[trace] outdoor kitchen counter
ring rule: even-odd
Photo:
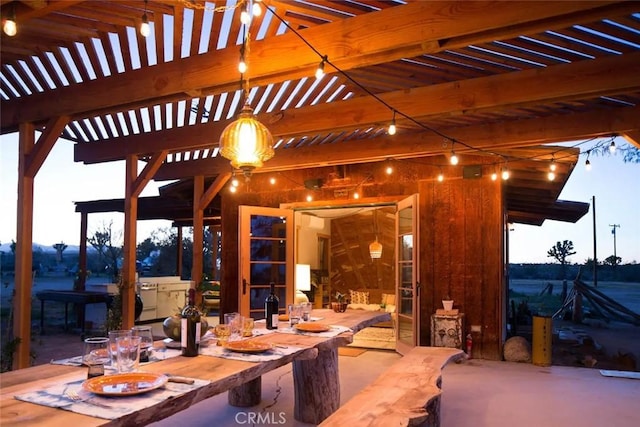
[[[165,400],[114,420],[101,419],[64,410],[17,400],[14,396],[28,391],[41,390],[54,385],[86,378],[86,368],[54,365],[43,365],[0,374],[1,391],[0,400],[0,426],[29,425],[65,426],[76,425],[89,426],[108,425],[112,426],[143,425],[163,419],[200,401],[250,382],[279,367],[294,362],[294,372],[304,365],[305,375],[294,373],[294,385],[296,390],[294,416],[300,421],[317,424],[339,407],[339,373],[337,369],[337,348],[350,343],[355,332],[372,324],[389,319],[389,313],[352,310],[348,310],[344,313],[335,313],[330,310],[313,310],[313,316],[322,318],[321,323],[344,326],[353,330],[330,338],[317,337],[298,334],[273,333],[256,338],[279,345],[300,347],[297,351],[279,359],[255,363],[201,355],[194,358],[176,357],[145,365],[143,371],[161,373],[207,380],[208,384],[177,397]],[[327,365],[336,370],[334,375],[324,375],[320,378],[314,377],[313,373],[322,371]],[[326,382],[327,388],[317,386],[317,381]],[[324,402],[318,407],[314,407],[318,402]],[[307,383],[314,380],[313,386]]]

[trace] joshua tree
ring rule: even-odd
[[[568,240],[564,240],[563,242],[558,241],[552,248],[548,250],[547,255],[549,257],[555,258],[561,265],[561,276],[562,280],[566,280],[566,266],[568,257],[575,254],[573,242]]]

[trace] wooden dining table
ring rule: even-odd
[[[256,336],[252,340],[268,342],[275,345],[295,347],[300,349],[277,360],[252,362],[201,355],[189,358],[181,356],[170,358],[145,365],[141,370],[209,381],[206,385],[113,420],[94,417],[65,410],[18,400],[14,396],[30,391],[41,390],[54,385],[82,380],[87,374],[86,367],[46,364],[0,374],[1,395],[0,400],[0,426],[20,425],[73,426],[138,426],[161,420],[187,408],[198,402],[226,391],[230,391],[229,398],[242,401],[243,394],[255,389],[262,375],[289,363],[293,364],[294,390],[294,418],[305,423],[318,424],[338,409],[340,402],[340,390],[337,349],[352,342],[354,333],[373,324],[390,320],[390,314],[382,311],[349,310],[338,314],[329,309],[312,310],[312,317],[320,318],[318,323],[348,327],[350,331],[331,337],[312,336],[294,333],[273,333]],[[156,346],[164,345],[159,341]]]

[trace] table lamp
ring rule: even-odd
[[[302,291],[311,291],[311,287],[310,264],[296,264],[295,278],[296,292],[294,300],[297,305],[303,302],[309,302],[308,297]]]

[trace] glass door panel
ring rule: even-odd
[[[240,243],[239,247],[240,257],[240,311],[242,315],[260,319],[264,319],[264,302],[270,291],[270,283],[274,282],[277,296],[280,302],[280,310],[283,314],[287,304],[293,300],[293,255],[294,251],[293,228],[293,212],[289,210],[248,206],[240,206]]]
[[[398,203],[398,207],[396,215],[397,256],[396,297],[397,303],[396,342],[396,348],[399,353],[403,354],[417,345],[419,320],[418,299],[418,268],[417,255],[418,251],[417,226],[417,194]]]

